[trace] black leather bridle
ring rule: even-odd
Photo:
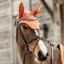
[[[29,50],[29,49],[27,48],[31,46],[29,44],[33,41],[35,40],[40,41],[38,40],[43,38],[39,36],[37,36],[29,41],[28,43],[27,40],[26,40],[24,35],[22,31],[20,26],[22,26],[18,23],[23,20],[28,20],[33,21],[38,20],[35,18],[21,18],[17,21],[15,21],[16,29],[16,40],[18,44],[18,30],[20,34],[22,39],[23,39],[25,43],[24,56],[23,64],[25,64],[25,57],[27,53],[29,53],[34,52],[36,47],[38,43],[39,42],[36,43],[34,49]],[[29,22],[30,21],[28,21],[28,22]]]
[[[35,49],[38,43],[39,42],[36,43],[34,49],[29,50],[28,47],[31,47],[29,45],[32,41],[37,40],[37,41],[42,40],[48,42],[52,47],[52,44],[50,43],[43,37],[38,36],[32,39],[28,42],[27,41],[25,38],[25,37],[22,31],[20,26],[22,26],[18,23],[23,20],[28,20],[33,21],[38,20],[35,18],[21,18],[17,21],[15,21],[16,29],[16,40],[18,44],[18,30],[20,34],[22,39],[23,39],[25,43],[24,56],[23,64],[25,64],[25,58],[27,53],[35,52],[34,51]],[[28,22],[29,22],[30,21],[28,21]]]

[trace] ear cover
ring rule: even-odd
[[[37,8],[32,11],[31,12],[32,15],[36,16],[39,11],[41,7],[41,3],[40,3]]]
[[[19,6],[19,17],[20,19],[23,15],[24,11],[24,6],[22,2],[21,2]]]

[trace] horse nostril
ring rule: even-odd
[[[42,52],[40,50],[38,53],[38,57],[41,58],[42,56]]]
[[[47,59],[48,53],[47,53],[45,57],[41,51],[38,52],[38,57],[40,58],[37,58],[41,61],[45,61]]]
[[[46,56],[50,55],[48,54],[47,52]]]

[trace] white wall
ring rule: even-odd
[[[30,10],[29,1],[30,0],[13,0],[13,16],[17,16],[18,15],[18,11],[19,5],[21,2],[22,1],[24,5],[25,10],[28,11]]]

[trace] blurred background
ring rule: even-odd
[[[23,1],[25,9],[25,10],[29,11],[32,10],[37,7],[40,2],[42,3],[42,6],[37,16],[38,21],[40,22],[42,26],[41,31],[41,35],[43,36],[52,43],[56,46],[58,43],[64,44],[64,0],[0,0],[0,64],[18,64],[17,52],[16,43],[16,38],[15,34],[16,34],[14,25],[15,19],[18,14],[18,7],[21,1]]]

